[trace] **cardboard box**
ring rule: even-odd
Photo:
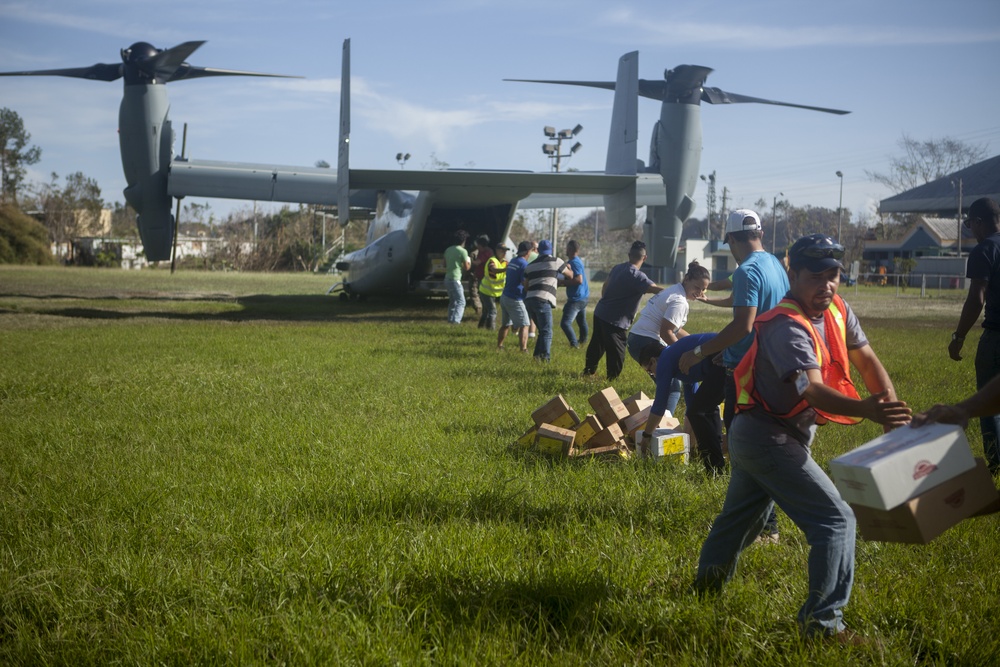
[[[535,442],[538,426],[532,426],[514,442],[515,444],[522,447],[527,448],[531,447]]]
[[[576,433],[575,444],[576,448],[584,448],[590,439],[605,428],[595,415],[588,415],[575,429]]]
[[[850,452],[832,460],[830,466],[834,481],[843,498],[849,503],[885,510],[889,510],[926,491],[974,467],[975,463],[963,430],[957,426],[941,424],[929,424],[918,428],[904,427],[891,431]]]
[[[870,541],[895,542],[922,544],[928,542],[959,522],[980,512],[998,501],[1000,497],[984,460],[977,458],[975,467],[954,477],[890,510],[880,510],[860,505],[852,505],[863,539]]]
[[[593,448],[610,446],[618,442],[623,439],[624,433],[618,424],[614,423],[597,433],[588,440],[584,448]]]
[[[656,429],[650,441],[650,455],[655,459],[677,457],[682,462],[687,464],[690,454],[690,438],[687,433],[670,429]]]
[[[650,399],[634,398],[630,398],[622,401],[631,416],[647,408],[652,406],[654,400]]]
[[[439,254],[432,254],[428,256],[430,263],[430,273],[433,275],[445,275],[447,267],[443,255]]]
[[[629,401],[636,400],[651,400],[649,396],[647,396],[644,392],[640,391],[625,399],[622,401],[626,403]]]
[[[609,387],[591,396],[588,401],[602,424],[608,424],[615,423],[629,415],[628,411],[619,397],[616,391],[613,387]]]
[[[635,441],[637,441],[637,432],[645,427],[650,415],[651,409],[651,405],[640,411],[621,420],[622,430]],[[660,420],[657,428],[675,428],[679,426],[679,421],[672,417],[669,413],[665,413]]]
[[[569,429],[562,428],[547,424],[543,424],[538,427],[536,437],[535,445],[539,452],[549,455],[556,456],[568,456],[574,444],[575,432]]]
[[[628,458],[629,451],[623,440],[612,445],[579,450],[574,450],[571,455],[575,458],[595,458],[607,460],[619,460]]]
[[[531,417],[536,425],[547,424],[553,425],[562,428],[572,428],[580,423],[578,416],[570,407],[561,394],[560,394],[538,408],[532,413]]]

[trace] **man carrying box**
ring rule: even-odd
[[[806,637],[835,637],[838,641],[851,642],[857,636],[845,632],[842,611],[849,599],[854,573],[855,517],[830,479],[809,454],[817,424],[828,422],[855,423],[864,417],[893,429],[910,421],[910,409],[896,398],[891,380],[866,339],[852,310],[837,295],[844,248],[827,236],[815,234],[798,240],[788,251],[790,290],[778,306],[757,318],[755,341],[733,374],[737,382],[737,411],[729,436],[731,476],[724,505],[702,548],[694,588],[700,592],[720,590],[733,575],[740,553],[755,540],[775,502],[804,533],[809,544],[809,594],[797,618]],[[871,395],[862,401],[851,384],[848,363],[855,365]]]

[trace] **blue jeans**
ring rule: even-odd
[[[1000,331],[984,329],[977,348],[975,363],[977,390],[981,388],[1000,373]],[[1000,415],[979,418],[980,423],[985,457],[991,472],[997,474],[1000,470],[1000,446],[998,446],[998,433],[1000,433]]]
[[[563,312],[560,324],[563,331],[572,347],[577,347],[583,344],[587,341],[589,334],[589,330],[586,317],[586,308],[588,304],[587,300],[567,301],[563,308]],[[580,332],[579,340],[577,338],[573,326],[574,321],[578,324]]]
[[[534,297],[524,299],[525,305],[531,318],[537,326],[537,336],[533,356],[544,361],[550,361],[551,344],[553,332],[552,306],[548,301]]]
[[[444,281],[449,297],[448,323],[460,324],[464,315],[466,303],[464,287],[460,281],[447,279]]]
[[[806,635],[835,635],[843,630],[842,610],[849,600],[854,575],[855,517],[850,507],[841,497],[831,480],[811,457],[809,447],[746,414],[735,416],[729,435],[729,452],[732,471],[724,505],[702,547],[695,586],[699,591],[719,590],[734,574],[740,554],[759,534],[775,501],[804,533],[810,548],[808,560],[809,594],[798,615],[799,624]]]
[[[653,338],[636,334],[629,333],[627,339],[626,348],[630,356],[638,363],[641,349],[652,342],[660,343],[659,338]],[[671,416],[675,415],[677,405],[680,399],[684,386],[681,380],[674,378],[671,383],[666,406],[666,410],[670,412]],[[655,384],[655,374],[651,374],[651,376]]]

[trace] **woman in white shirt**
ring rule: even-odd
[[[649,299],[630,330],[627,339],[627,349],[631,357],[638,362],[640,352],[646,345],[655,342],[668,346],[688,334],[683,328],[687,321],[689,310],[689,301],[702,297],[710,281],[710,272],[694,261],[689,264],[687,272],[681,282],[655,295]],[[667,408],[672,415],[680,398],[681,383],[675,380],[672,386]]]

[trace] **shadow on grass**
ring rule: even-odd
[[[120,301],[121,306],[97,307],[77,306],[30,308],[15,310],[0,310],[0,315],[13,315],[29,313],[62,317],[96,320],[122,320],[148,318],[202,322],[223,321],[241,322],[248,321],[315,322],[347,320],[382,321],[386,322],[443,320],[447,305],[439,299],[420,297],[371,299],[363,302],[344,302],[326,295],[253,295],[244,297],[202,296],[194,298],[185,296],[85,297],[48,295],[43,297],[31,296],[15,297],[46,302],[61,299],[74,301],[113,300]],[[129,308],[129,302],[155,301],[159,303],[176,304],[177,308]],[[232,304],[237,309],[192,311],[186,310],[192,304],[208,304],[204,308],[212,308],[211,304]]]

